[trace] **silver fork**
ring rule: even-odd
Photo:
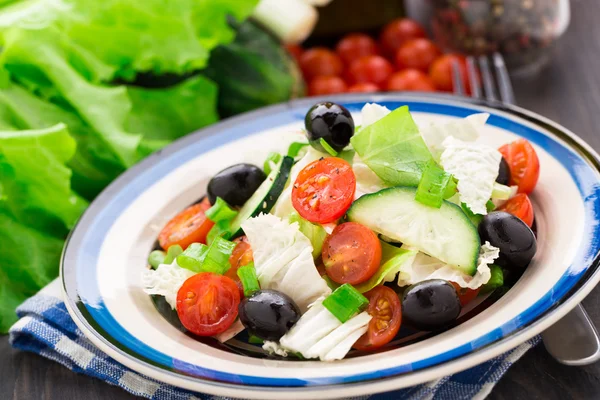
[[[543,343],[549,354],[562,364],[577,366],[588,365],[600,359],[600,339],[598,333],[583,306],[579,304],[561,319],[542,333]],[[505,63],[501,54],[495,52],[492,56],[467,57],[467,73],[471,91],[471,96],[475,98],[485,98],[491,101],[500,101],[507,104],[515,104],[515,96]],[[465,84],[462,77],[458,63],[454,63],[452,68],[454,89],[456,95],[466,95]],[[478,77],[481,76],[482,86]],[[493,64],[493,70],[489,65]]]

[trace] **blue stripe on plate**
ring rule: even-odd
[[[551,290],[525,311],[509,322],[492,330],[474,341],[438,355],[412,363],[367,373],[333,377],[324,377],[307,380],[302,379],[261,377],[225,373],[190,364],[161,353],[136,339],[117,322],[105,307],[95,278],[100,245],[114,221],[140,193],[174,169],[214,148],[251,134],[304,119],[305,108],[297,106],[276,114],[267,116],[242,125],[236,125],[224,130],[220,134],[197,141],[164,158],[132,179],[126,187],[115,195],[97,215],[91,223],[83,240],[77,266],[78,294],[92,318],[109,334],[130,350],[164,367],[172,368],[184,374],[207,379],[239,384],[269,386],[302,386],[347,383],[387,377],[421,369],[451,360],[494,342],[521,328],[549,309],[568,292],[589,268],[600,249],[600,235],[593,224],[586,224],[583,241],[574,262]],[[503,115],[494,114],[494,109],[460,106],[441,103],[415,102],[384,102],[379,103],[391,109],[407,104],[411,111],[462,117],[483,111],[491,113],[488,124],[514,133],[525,138],[543,148],[556,159],[569,171],[581,194],[587,221],[600,221],[600,188],[598,174],[583,158],[560,142],[527,125],[515,121]],[[365,103],[356,102],[344,104],[352,111],[359,111]]]

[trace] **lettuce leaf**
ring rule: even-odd
[[[69,134],[64,123],[50,128],[39,130],[8,131],[0,132],[0,181],[3,187],[3,200],[1,205],[14,215],[16,219],[30,226],[55,232],[65,232],[65,228],[70,229],[88,205],[87,201],[72,191],[70,186],[71,170],[65,165],[75,153],[75,141]]]
[[[382,248],[382,253],[381,264],[378,270],[370,279],[365,282],[355,286],[355,287],[359,292],[364,293],[385,282],[393,281],[398,273],[406,263],[412,263],[418,252],[417,250],[411,250],[394,246],[382,241],[380,241]]]
[[[351,144],[365,164],[387,184],[391,186],[417,186],[420,180],[421,175],[427,163],[432,160],[432,156],[408,110],[406,105],[393,111],[370,125],[365,127],[351,138]]]
[[[45,28],[52,27],[64,32],[71,42],[81,48],[89,49],[98,60],[112,67],[108,80],[115,78],[132,79],[139,71],[152,71],[159,74],[168,72],[182,74],[203,68],[208,62],[210,51],[219,45],[229,43],[236,34],[227,21],[228,15],[239,21],[248,17],[259,0],[181,0],[175,1],[151,0],[30,0],[5,7],[0,13],[0,29],[7,27],[23,27],[36,31],[42,36]]]
[[[18,222],[4,211],[0,210],[0,253],[2,257],[0,264],[0,332],[6,332],[17,319],[14,309],[27,298],[33,295],[58,275],[60,257],[63,245],[63,240],[40,232]]]

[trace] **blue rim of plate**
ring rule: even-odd
[[[367,102],[376,102],[392,109],[407,104],[411,111],[462,117],[482,111],[480,107],[492,108],[488,124],[510,131],[542,147],[566,168],[578,187],[584,205],[586,221],[600,221],[600,157],[576,136],[553,122],[523,109],[498,103],[446,95],[406,94],[389,95],[367,94],[330,96],[326,98],[309,98],[269,107],[226,120],[180,139],[166,148],[150,156],[123,174],[104,190],[85,212],[68,238],[62,255],[61,272],[63,287],[69,307],[78,319],[95,338],[126,358],[162,373],[173,374],[180,378],[198,380],[218,386],[254,386],[262,388],[302,389],[386,379],[435,367],[442,363],[466,358],[492,346],[498,346],[504,341],[547,318],[584,287],[599,271],[600,233],[593,230],[593,223],[586,224],[582,244],[573,263],[555,285],[535,303],[514,319],[488,332],[472,342],[414,363],[402,364],[373,372],[306,380],[295,378],[274,378],[239,375],[204,368],[173,358],[154,349],[135,338],[115,320],[104,305],[95,279],[77,279],[78,276],[96,277],[97,259],[101,242],[113,222],[143,190],[170,171],[209,150],[246,136],[251,133],[302,120],[308,107],[318,101],[329,100],[343,104],[352,112],[358,111]],[[515,116],[531,124],[522,124],[502,114]],[[554,135],[549,136],[534,128],[534,124]]]

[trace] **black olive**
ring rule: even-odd
[[[433,279],[420,282],[409,287],[405,290],[402,302],[402,317],[411,325],[419,330],[430,331],[437,330],[446,327],[456,319],[461,311],[461,304],[456,290],[453,285],[444,280],[438,279]]]
[[[316,103],[312,108],[310,108],[305,117],[305,123],[306,133],[309,141],[312,146],[319,151],[326,152],[320,142],[323,138],[331,148],[338,152],[342,151],[349,143],[355,128],[353,119],[349,111],[344,107],[338,104],[330,102]]]
[[[496,182],[503,185],[509,185],[510,180],[511,176],[509,165],[504,157],[503,156],[500,162],[498,177],[496,178]]]
[[[510,269],[523,270],[528,266],[535,254],[537,248],[536,239],[531,229],[520,219],[508,213],[501,211],[496,211],[490,213],[484,217],[478,228],[479,233],[482,243],[488,241],[491,245],[500,248],[500,258],[494,262],[503,268]]]
[[[259,167],[249,164],[236,164],[225,169],[216,174],[210,181],[207,188],[207,193],[210,203],[214,204],[217,197],[221,197],[225,201],[231,206],[237,206],[241,207],[254,193],[261,184],[266,178],[265,174]]]
[[[285,294],[274,290],[261,290],[256,292],[250,297],[243,300],[239,306],[239,318],[243,325],[248,329],[249,333],[264,340],[277,341],[290,330],[293,325],[298,321],[301,315],[300,310],[291,298]]]

